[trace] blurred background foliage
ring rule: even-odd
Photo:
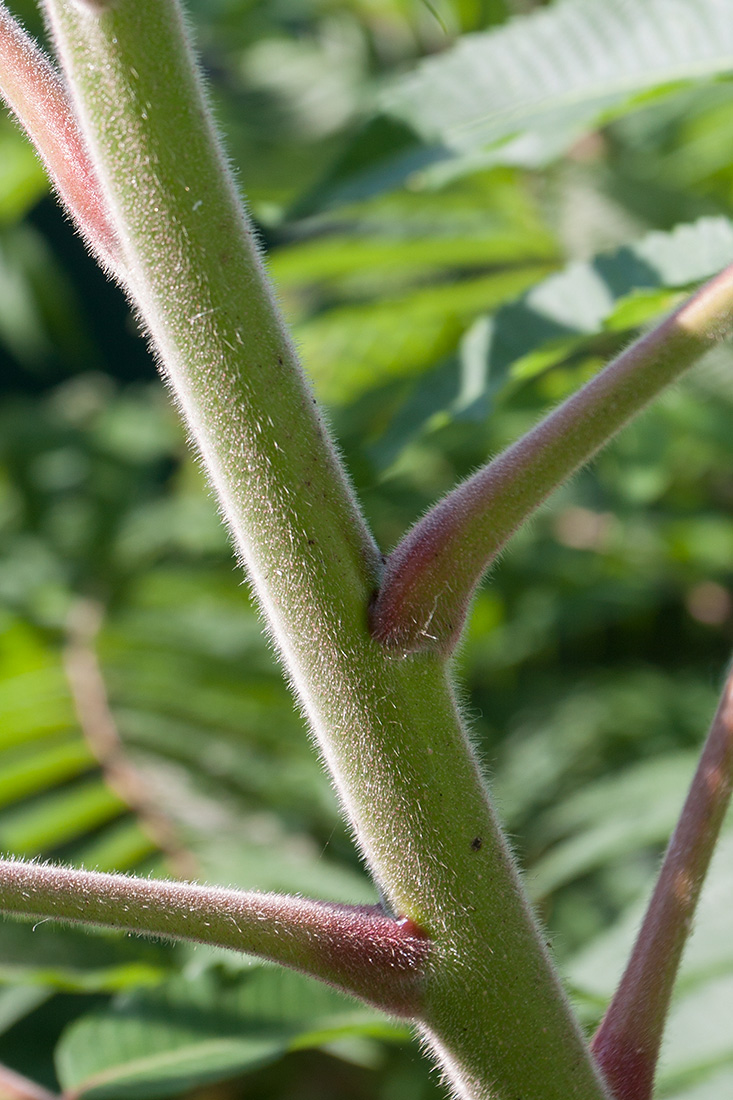
[[[188,0],[215,111],[253,212],[282,302],[378,539],[386,549],[435,498],[536,421],[693,284],[728,263],[733,252],[733,29],[730,0],[569,0],[546,7],[514,0]],[[208,491],[127,304],[97,271],[55,205],[33,154],[10,121],[0,122],[0,847],[18,855],[355,901],[375,899],[266,641]],[[733,355],[726,345],[659,400],[519,534],[479,594],[457,663],[464,704],[508,829],[584,1020],[592,1027],[610,994],[713,710],[733,631]],[[108,1098],[428,1100],[443,1093],[403,1028],[302,979],[225,953],[7,922],[0,929],[0,1061],[50,1089]],[[684,971],[663,1063],[659,1095],[681,1100],[713,1100],[733,1089],[733,849],[729,831],[717,859]],[[15,0],[12,9],[42,38],[36,4]]]

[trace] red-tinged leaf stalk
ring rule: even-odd
[[[650,333],[638,340],[525,436],[437,503],[408,533],[388,558],[383,580],[371,611],[371,631],[382,644],[403,653],[430,651],[450,653],[460,637],[472,597],[481,578],[514,533],[547,498],[668,385],[730,331],[733,308],[733,266],[709,282]]]
[[[98,873],[17,860],[0,860],[0,910],[33,918],[45,918],[130,931],[146,935],[226,947],[263,957],[309,974],[357,996],[396,1016],[419,1017],[431,943],[412,922],[391,918],[377,908],[340,905],[292,897]]]
[[[733,788],[733,673],[728,679],[677,826],[668,847],[659,876],[625,973],[593,1040],[592,1049],[616,1100],[651,1100],[654,1077],[673,988],[687,938],[691,932],[695,910]]]
[[[61,200],[90,249],[108,272],[124,282],[119,245],[110,222],[99,182],[94,171],[63,80],[44,53],[13,18],[0,0],[0,94],[35,145]]]

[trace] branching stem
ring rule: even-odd
[[[451,492],[412,528],[388,558],[384,578],[371,614],[372,632],[382,643],[401,652],[433,650],[450,653],[461,634],[472,595],[483,574],[513,534],[558,486],[598,452],[625,424],[730,330],[733,313],[733,266],[708,282],[652,331],[640,338],[525,436]]]
[[[455,700],[446,656],[460,631],[470,596],[487,563],[542,500],[721,334],[733,303],[733,271],[726,272],[632,348],[520,442],[453,493],[410,533],[392,557],[382,584],[382,563],[305,379],[266,277],[255,240],[212,124],[177,0],[43,0],[73,102],[71,114],[62,88],[51,79],[53,114],[68,121],[82,181],[89,152],[93,201],[99,196],[129,291],[202,458],[363,856],[393,909],[409,918],[406,924],[378,912],[180,884],[156,883],[7,861],[0,864],[0,906],[14,913],[86,922],[237,947],[304,969],[387,1009],[417,1018],[456,1093],[463,1100],[607,1100],[607,1090],[566,999],[497,820]],[[52,125],[30,114],[25,124],[51,165],[62,158]],[[367,609],[378,593],[370,633]]]
[[[432,944],[421,1013],[425,1031],[458,1095],[475,1100],[545,1094],[543,1100],[602,1100],[603,1086],[563,992],[494,812],[457,708],[445,662],[433,655],[402,661],[369,637],[368,603],[379,583],[381,563],[306,382],[263,270],[253,234],[213,128],[176,0],[118,0],[107,9],[65,0],[45,0],[46,11],[83,135],[115,226],[135,301],[201,455],[363,855],[393,909],[424,929]],[[522,1011],[506,1012],[507,989]]]

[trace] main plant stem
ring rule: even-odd
[[[52,28],[121,245],[130,287],[155,343],[164,371],[194,436],[299,698],[335,781],[358,843],[391,906],[423,927],[433,942],[422,1023],[457,1095],[472,1099],[602,1100],[604,1090],[557,980],[494,815],[459,716],[443,658],[428,654],[402,659],[370,638],[366,608],[379,582],[380,561],[321,422],[265,280],[250,229],[214,136],[175,0],[118,0],[113,6],[46,0]]]

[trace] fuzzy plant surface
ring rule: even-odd
[[[733,731],[728,687],[626,973],[591,1047],[570,1006],[501,825],[456,698],[453,658],[478,582],[509,538],[566,479],[733,326],[733,268],[716,276],[586,383],[535,428],[437,503],[385,558],[368,528],[279,309],[211,114],[178,0],[43,0],[59,73],[25,36],[4,5],[0,9],[0,90],[46,163],[56,190],[93,252],[132,302],[204,468],[299,705],[338,795],[350,831],[384,901],[373,909],[67,869],[9,858],[0,864],[0,908],[16,916],[81,923],[232,948],[295,968],[414,1023],[453,1097],[475,1100],[649,1100],[675,973],[730,793]]]

